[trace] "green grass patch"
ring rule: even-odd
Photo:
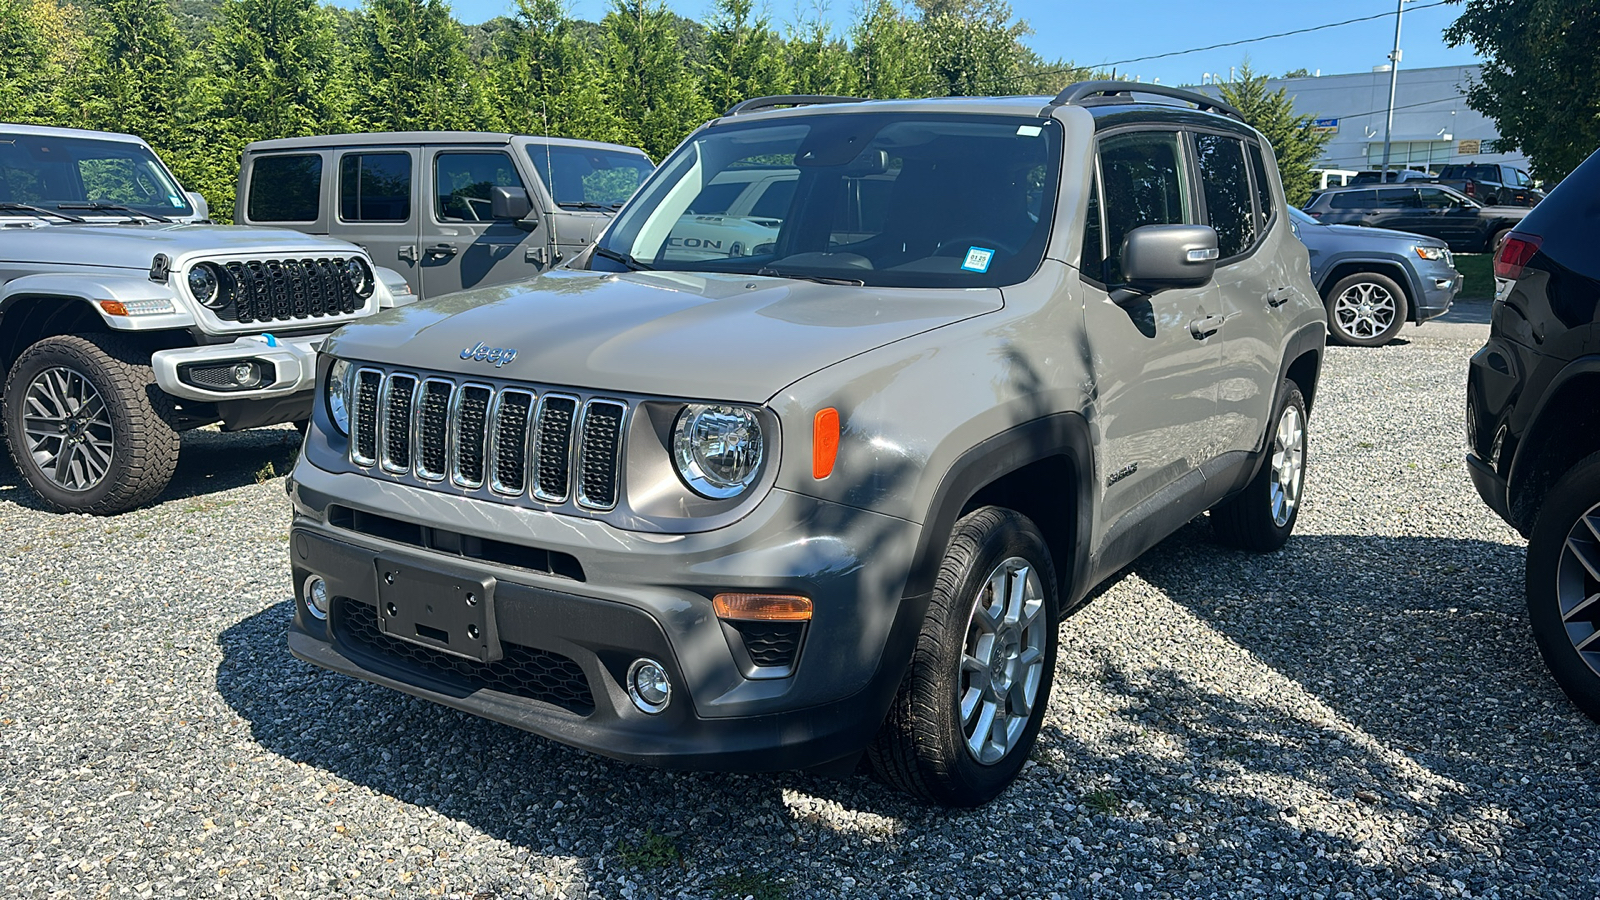
[[[619,859],[626,866],[643,870],[654,870],[678,864],[680,860],[680,855],[676,847],[669,838],[647,829],[637,842],[629,841],[620,842],[618,848]]]
[[[1493,255],[1486,254],[1459,254],[1454,256],[1455,267],[1464,277],[1464,285],[1457,299],[1491,300],[1494,294]]]
[[[753,900],[787,900],[789,893],[786,884],[782,881],[764,873],[743,870],[736,873],[720,876],[713,882],[717,890],[732,898],[753,898]]]
[[[1098,789],[1083,796],[1083,805],[1093,812],[1106,815],[1116,814],[1122,807],[1122,801],[1115,793],[1105,789]]]

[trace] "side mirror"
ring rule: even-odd
[[[198,221],[204,222],[210,220],[209,211],[209,207],[207,201],[199,192],[191,191],[185,191],[186,196],[195,211]]]
[[[1149,225],[1134,229],[1126,235],[1121,250],[1121,267],[1123,276],[1129,287],[1146,294],[1165,288],[1199,287],[1211,282],[1219,256],[1217,233],[1211,226],[1191,225]]]
[[[532,212],[531,202],[525,189],[518,187],[495,186],[490,188],[491,216],[494,220],[523,220]]]

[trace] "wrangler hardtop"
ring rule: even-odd
[[[641,187],[590,251],[536,280],[453,295],[341,330],[328,343],[309,441],[290,481],[295,608],[288,646],[301,659],[617,758],[667,767],[852,770],[864,754],[888,781],[939,804],[981,804],[1006,787],[1028,757],[1048,707],[1060,619],[1101,581],[1206,510],[1224,543],[1270,552],[1288,540],[1302,502],[1308,420],[1327,329],[1303,245],[1292,236],[1271,147],[1225,103],[1159,86],[1090,81],[1053,96],[859,102],[801,96],[742,103],[690,136]],[[777,171],[794,187],[763,244],[686,254],[681,237],[705,234],[694,210],[749,174]]]

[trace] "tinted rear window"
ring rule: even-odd
[[[1200,177],[1205,197],[1208,222],[1216,231],[1221,258],[1226,259],[1242,254],[1253,246],[1257,232],[1250,189],[1250,179],[1243,143],[1235,138],[1211,134],[1196,134],[1195,141]]]
[[[412,167],[410,154],[388,152],[365,154],[348,154],[341,159],[340,170],[341,218],[346,221],[403,222],[410,220]]]
[[[247,218],[259,222],[313,222],[319,218],[323,160],[318,154],[295,154],[289,155],[258,157],[253,161],[247,205]]]
[[[1339,209],[1368,208],[1377,206],[1377,196],[1375,191],[1351,191],[1331,194],[1329,196],[1329,204],[1332,208]]]

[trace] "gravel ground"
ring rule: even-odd
[[[1433,323],[1380,350],[1331,350],[1312,423],[1312,476],[1297,535],[1283,552],[1260,558],[1217,547],[1196,522],[1147,555],[1064,623],[1056,690],[1033,762],[1000,801],[971,813],[923,808],[869,779],[664,773],[619,764],[295,662],[283,647],[290,607],[282,472],[295,454],[292,431],[191,435],[176,485],[153,507],[107,520],[41,513],[0,463],[0,638],[10,651],[0,663],[0,894],[9,897],[619,897],[1004,896],[1593,897],[1600,893],[1600,796],[1591,762],[1600,757],[1600,731],[1568,706],[1536,657],[1520,601],[1523,543],[1479,502],[1463,470],[1460,421],[1466,358],[1483,341],[1483,325]]]

